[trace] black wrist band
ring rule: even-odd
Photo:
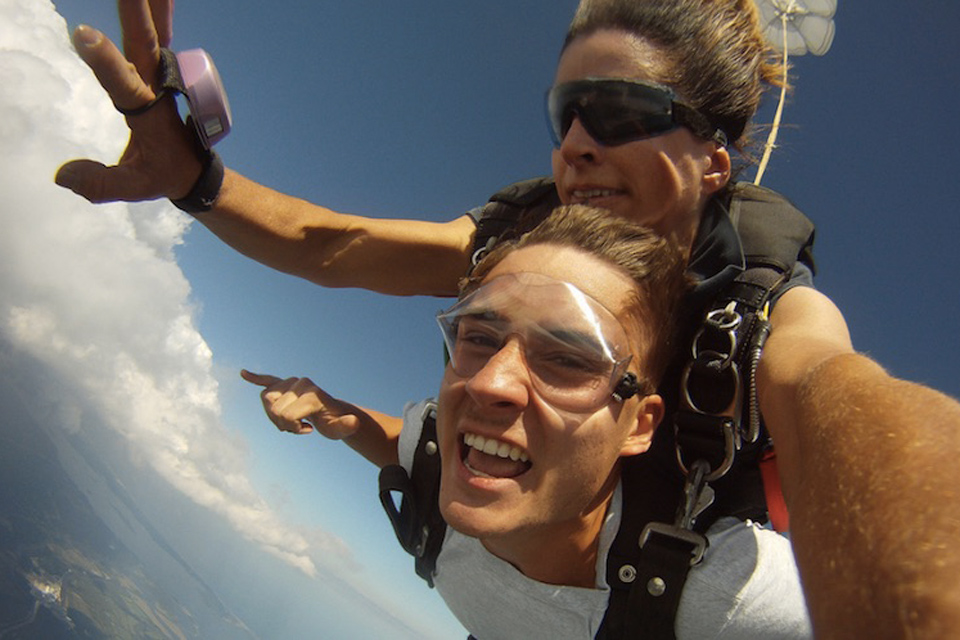
[[[158,85],[154,99],[139,107],[131,108],[122,108],[114,104],[115,108],[125,116],[136,116],[147,112],[157,104],[170,92],[186,94],[186,88],[180,70],[176,55],[171,49],[161,48],[157,71],[158,77]]]
[[[219,194],[224,175],[224,166],[218,154],[214,150],[209,150],[205,154],[203,169],[197,181],[187,195],[181,199],[170,199],[174,206],[192,215],[208,211],[212,208]]]

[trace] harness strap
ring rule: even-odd
[[[608,607],[603,623],[596,637],[605,639],[624,638],[658,638],[674,640],[675,615],[691,563],[691,559],[700,548],[698,543],[690,540],[652,532],[642,547],[642,561],[621,568],[621,577],[629,580],[634,586],[628,590],[612,590]]]
[[[630,615],[626,615],[623,638],[655,638],[674,639],[676,613],[685,582],[695,557],[702,554],[705,538],[686,537],[670,535],[666,532],[647,529],[649,536],[641,546],[643,561],[638,564],[638,572],[634,587],[630,591],[627,606]]]
[[[606,580],[611,590],[608,608],[595,638],[603,640],[640,637],[673,639],[673,621],[678,603],[677,597],[682,590],[690,564],[692,549],[682,541],[672,539],[660,529],[651,532],[646,526],[651,522],[673,523],[677,514],[677,496],[683,492],[674,465],[664,468],[662,459],[639,456],[623,460],[621,464],[622,502],[620,527],[611,545],[606,562]],[[667,586],[661,596],[654,596],[646,590],[649,583],[657,577]],[[629,635],[627,630],[644,629],[642,634]],[[633,491],[637,487],[643,487],[643,491]]]
[[[743,450],[750,450],[751,465],[755,465],[762,451],[769,447],[769,440],[762,426],[756,395],[756,369],[769,329],[766,309],[770,300],[787,279],[787,274],[773,268],[755,267],[742,272],[706,314],[706,321],[694,340],[693,357],[683,374],[680,402],[674,421],[677,460],[682,470],[687,471],[693,463],[702,460],[709,465],[707,480],[712,483],[722,480]],[[698,522],[698,529],[705,530],[728,506],[721,501]],[[765,512],[746,516],[763,521],[767,520]]]
[[[415,452],[411,476],[401,465],[390,465],[383,468],[379,475],[379,490],[381,503],[390,519],[399,542],[405,551],[414,556],[416,572],[432,588],[437,559],[445,536],[446,526],[439,509],[440,459],[437,446],[436,423],[436,404],[428,403],[422,415],[423,430]],[[399,511],[393,496],[395,492],[402,496]]]

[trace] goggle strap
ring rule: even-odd
[[[682,103],[674,101],[673,105],[674,119],[676,123],[685,126],[697,135],[707,140],[712,140],[721,146],[727,146],[728,142],[727,136],[722,129],[714,127],[706,117],[698,111]]]
[[[621,403],[637,394],[639,390],[639,384],[636,376],[633,372],[628,372],[623,377],[614,390],[612,395],[617,401]]]

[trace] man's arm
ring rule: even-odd
[[[842,314],[825,296],[811,289],[797,288],[785,293],[771,317],[773,329],[758,370],[761,408],[776,444],[784,490],[791,516],[791,535],[817,638],[852,638],[951,637],[960,626],[960,552],[955,545],[960,536],[960,513],[957,509],[960,481],[960,403],[927,387],[892,378],[874,361],[853,351]]]
[[[393,464],[398,464],[398,441],[403,422],[401,418],[362,408],[330,396],[308,378],[291,378],[283,379],[270,375],[259,374],[243,370],[240,375],[249,382],[263,388],[260,395],[267,416],[279,430],[299,434],[306,434],[315,430],[322,435],[333,440],[341,440],[380,468]]]
[[[459,277],[467,271],[475,224],[467,215],[447,223],[378,219],[342,214],[263,187],[231,171],[226,171],[215,209],[198,215],[197,219],[228,244],[248,256],[271,267],[332,287],[361,287],[385,293],[455,295]],[[91,159],[68,162],[58,172],[55,182],[94,202],[120,200],[135,201],[160,198],[181,199],[190,191],[202,171],[191,129],[180,120],[173,97],[169,95],[144,113],[126,117],[132,135],[118,165],[108,167]],[[120,0],[119,7],[124,43],[124,55],[100,32],[85,26],[77,27],[73,40],[79,55],[91,68],[115,105],[131,110],[149,103],[155,96],[160,47],[169,43],[172,4],[161,0]]]

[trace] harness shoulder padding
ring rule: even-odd
[[[446,524],[439,510],[440,458],[437,445],[436,416],[433,405],[428,405],[423,414],[423,428],[415,451],[411,475],[399,464],[384,466],[379,475],[379,492],[381,503],[390,519],[399,542],[406,551],[415,557],[416,573],[432,587],[436,563],[446,531]],[[401,501],[399,511],[394,500],[393,493],[400,493]]]
[[[553,209],[561,204],[552,178],[535,178],[510,185],[492,195],[487,204],[482,208],[474,241],[474,252],[491,249],[495,244],[505,239],[517,236],[539,224]]]
[[[766,266],[788,275],[797,261],[803,262],[815,272],[812,250],[815,233],[814,224],[784,196],[764,187],[747,183],[735,183],[729,190],[728,212],[740,238],[746,267]]]

